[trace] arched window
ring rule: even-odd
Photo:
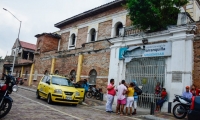
[[[123,28],[123,24],[120,22],[119,22],[115,24],[115,36],[119,36],[120,34],[120,29]]]
[[[58,75],[59,73],[58,69],[57,71],[56,69],[55,74]]]
[[[90,35],[89,41],[90,40],[91,41],[95,41],[96,37],[96,30],[93,28],[92,28],[89,33]]]
[[[95,69],[92,69],[89,74],[89,83],[95,85],[96,83],[96,81],[97,73]]]
[[[70,77],[74,80],[72,81],[76,81],[76,71],[75,70],[71,70],[70,75]]]
[[[72,34],[70,38],[70,46],[68,47],[75,47],[75,44],[76,38],[75,34]]]
[[[49,73],[47,69],[44,73],[44,75],[48,75]]]

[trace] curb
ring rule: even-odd
[[[140,115],[140,117],[152,120],[171,120],[169,119],[168,119],[157,117],[153,115]]]
[[[33,92],[36,92],[36,90],[32,89],[26,87],[18,86],[19,88]]]

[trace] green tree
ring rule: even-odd
[[[177,21],[178,15],[178,14],[180,11],[180,7],[183,6],[188,3],[188,0],[127,0],[126,7],[129,12],[130,19],[131,19],[134,25],[137,25],[137,27],[144,30],[150,27],[150,31],[156,31],[166,29],[167,26],[170,25],[175,25]]]

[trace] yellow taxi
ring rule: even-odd
[[[53,102],[65,103],[69,103],[75,105],[76,105],[83,100],[85,90],[83,89],[85,88],[75,88],[69,79],[65,77],[57,75],[45,75],[41,80],[38,85],[36,93],[36,97],[39,99],[41,97],[47,99],[47,101],[50,105]]]

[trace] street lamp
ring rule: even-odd
[[[16,43],[16,48],[15,46],[16,50],[14,53],[14,58],[11,72],[11,76],[13,74],[14,66],[16,57],[18,44],[20,31],[21,27],[21,22],[23,21],[21,21],[9,11],[6,9],[4,8],[2,9],[8,12],[20,22],[19,32],[18,33],[18,37]]]

